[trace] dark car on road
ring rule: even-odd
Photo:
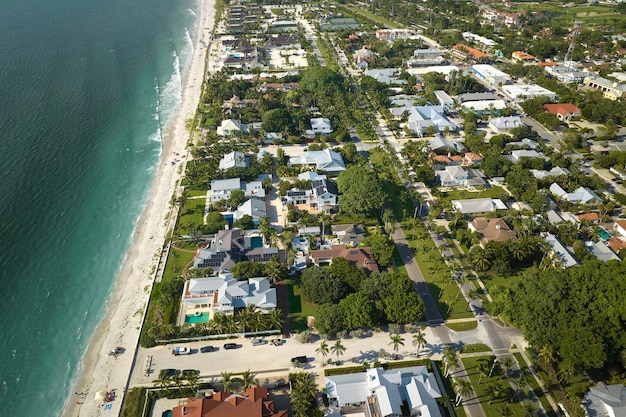
[[[305,356],[299,356],[291,358],[291,363],[294,364],[296,363],[305,364],[307,363],[307,357]]]
[[[227,343],[222,347],[227,350],[237,349],[238,347],[239,346],[235,343]]]
[[[196,376],[200,375],[200,371],[198,370],[190,369],[186,369],[181,372],[182,377],[186,379],[188,377],[192,376]]]
[[[170,368],[168,368],[160,370],[159,375],[159,379],[165,379],[173,376],[180,372],[179,370]]]
[[[208,345],[210,346],[204,346],[200,348],[200,352],[203,353],[213,352],[217,350],[218,350],[218,348]]]

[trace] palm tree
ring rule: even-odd
[[[455,406],[459,406],[461,402],[464,397],[468,397],[473,391],[473,389],[470,382],[462,379],[455,379],[453,383],[453,387],[456,397]]]
[[[504,368],[504,372],[508,375],[509,371],[513,364],[513,361],[511,357],[509,356],[508,356],[503,360],[502,364]]]
[[[490,406],[492,402],[495,399],[499,398],[501,394],[503,389],[501,384],[498,380],[489,384],[485,392],[489,395],[490,399],[488,403]]]
[[[479,385],[482,379],[483,378],[487,378],[488,375],[490,370],[490,366],[488,362],[486,360],[482,360],[478,362],[477,367],[477,371],[479,374],[479,378],[478,383]]]
[[[329,348],[326,340],[321,340],[320,345],[315,351],[320,354],[323,358],[322,362],[322,366],[324,366],[325,362],[325,358],[329,353]]]
[[[237,321],[240,327],[241,331],[245,332],[251,330],[256,327],[254,322],[257,321],[256,308],[255,304],[251,304],[240,310],[237,316]]]
[[[267,314],[263,315],[264,329],[281,329],[283,324],[283,320],[282,313],[280,309],[276,309],[271,311]]]
[[[283,266],[280,262],[273,260],[269,260],[265,265],[264,272],[267,277],[270,281],[273,284],[282,277],[283,271]]]
[[[229,391],[232,389],[233,381],[233,374],[225,371],[221,373],[223,387],[223,391]]]
[[[513,412],[507,404],[506,404],[499,408],[500,416],[503,417],[511,417],[513,414]]]
[[[391,334],[390,337],[391,341],[390,341],[389,345],[393,345],[394,352],[396,357],[398,352],[399,346],[404,346],[404,338],[403,338],[398,334]]]
[[[444,350],[443,354],[444,372],[447,378],[454,370],[458,369],[458,365],[457,360],[456,353],[449,344]]]
[[[242,388],[244,391],[249,389],[253,387],[254,386],[259,386],[259,382],[258,381],[255,377],[256,375],[251,372],[250,370],[246,370],[241,374]]]
[[[569,380],[576,372],[575,366],[570,362],[568,361],[564,361],[559,364],[558,374],[559,376],[559,381],[561,382]]]
[[[339,363],[339,357],[345,353],[346,349],[344,345],[342,345],[340,340],[336,340],[335,344],[330,348],[330,351],[337,356],[337,363]]]
[[[326,213],[320,212],[318,215],[318,219],[320,223],[322,229],[321,230],[322,234],[321,235],[321,243],[325,242],[324,241],[325,235],[325,226],[331,225],[330,224],[332,219],[331,216]]]
[[[413,335],[412,342],[413,346],[417,348],[416,354],[419,355],[419,351],[421,350],[421,347],[425,346],[427,341],[426,340],[425,336],[421,329],[418,329],[417,333]]]
[[[167,394],[171,392],[170,388],[172,387],[172,383],[173,383],[171,376],[164,374],[160,374],[158,379],[154,380],[153,382],[155,387],[157,387],[162,390],[166,390]]]
[[[268,239],[270,235],[271,225],[269,220],[267,216],[262,216],[259,221],[259,223],[258,227],[263,239],[264,244],[267,244],[267,239]]]
[[[533,403],[529,401],[523,403],[523,407],[524,417],[535,417],[536,415],[535,409]]]
[[[520,372],[519,376],[515,381],[516,388],[513,395],[510,400],[512,403],[518,393],[522,393],[524,396],[528,396],[529,392],[528,388],[527,387],[529,383],[529,374],[528,374],[524,372]]]
[[[540,350],[538,354],[538,357],[543,360],[546,364],[550,365],[550,364],[554,363],[555,359],[554,352],[553,348],[549,345],[544,345]]]
[[[395,229],[395,221],[393,213],[390,209],[386,209],[383,214],[382,219],[384,225],[384,229],[386,233],[387,233],[390,237]]]

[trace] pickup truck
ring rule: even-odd
[[[191,354],[191,349],[188,347],[176,347],[172,349],[172,355],[178,356],[179,355],[187,355]]]

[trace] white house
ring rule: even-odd
[[[575,266],[579,265],[578,261],[559,239],[555,236],[549,233],[545,233],[543,236],[544,241],[550,246],[552,250],[553,256],[556,256],[559,261],[564,268]]]
[[[457,126],[445,116],[444,106],[437,105],[435,106],[417,106],[405,109],[408,111],[408,119],[407,128],[413,133],[421,136],[428,127],[434,127],[437,132],[443,132],[444,130],[453,131],[457,130]]]
[[[240,204],[237,208],[233,214],[233,219],[237,220],[241,219],[244,215],[248,215],[252,217],[255,226],[258,226],[261,218],[267,215],[266,201],[261,200],[256,198],[251,198]]]
[[[444,170],[436,170],[435,174],[438,181],[441,186],[448,186],[453,187],[462,186],[466,186],[469,177],[467,172],[461,167],[457,165],[450,165],[446,166]]]
[[[506,155],[505,157],[510,160],[513,164],[520,162],[523,158],[530,159],[536,159],[541,158],[545,160],[549,159],[542,153],[532,150],[527,150],[521,149],[519,150],[513,150],[510,155]]]
[[[334,183],[323,176],[323,178],[312,180],[312,184],[311,189],[304,189],[294,188],[288,191],[281,199],[283,205],[291,205],[313,212],[320,212],[329,213],[337,210],[338,206],[338,191]]]
[[[225,170],[236,167],[246,168],[249,166],[249,162],[247,159],[245,154],[237,151],[234,151],[227,154],[220,160],[219,165],[219,170]]]
[[[505,96],[518,103],[524,102],[525,100],[542,96],[548,97],[551,101],[555,101],[557,97],[556,93],[534,84],[514,84],[512,85],[507,85],[502,87],[501,90]]]
[[[186,315],[200,315],[196,313],[208,312],[212,315],[217,312],[225,314],[233,314],[236,309],[241,309],[254,303],[258,310],[264,313],[269,313],[277,308],[276,290],[270,287],[270,283],[266,277],[251,278],[246,281],[239,281],[234,278],[232,273],[221,273],[216,277],[190,279],[185,284],[183,292],[183,301]]]
[[[226,200],[230,198],[230,195],[233,190],[244,190],[244,196],[248,198],[254,197],[262,199],[265,198],[265,190],[262,181],[243,182],[238,178],[233,178],[231,179],[215,180],[211,181],[210,188],[207,194],[207,204],[209,205],[220,200]]]
[[[325,377],[325,386],[331,409],[340,412],[343,407],[355,404],[366,404],[371,411],[368,415],[377,415],[381,417],[394,417],[403,415],[401,407],[404,401],[407,405],[411,416],[434,417],[442,417],[436,399],[442,397],[434,376],[423,366],[419,366],[386,371],[381,368],[366,369],[366,372],[331,376]]]
[[[585,394],[583,404],[587,414],[590,417],[610,416],[611,417],[626,417],[626,386],[619,384],[607,385],[601,381],[595,387],[591,387],[589,391]]]
[[[337,173],[344,171],[346,168],[342,157],[340,154],[329,149],[326,149],[321,151],[306,151],[300,156],[290,158],[288,164],[289,166],[298,165],[302,165],[326,172]]]
[[[550,186],[549,190],[558,197],[563,200],[573,203],[581,203],[585,204],[592,203],[602,203],[603,201],[599,196],[589,189],[585,187],[580,187],[572,192],[568,194],[558,183],[554,183]]]
[[[442,106],[445,113],[450,113],[452,110],[455,103],[454,101],[445,91],[441,90],[435,90],[433,93],[437,99],[439,103],[440,106]]]
[[[238,120],[228,119],[222,121],[220,126],[217,129],[217,135],[222,137],[235,135],[241,133],[247,133],[249,130],[248,125],[242,123]]]
[[[333,132],[332,126],[330,120],[327,118],[310,118],[311,129],[315,135],[325,135],[329,134]]]
[[[530,170],[534,177],[538,179],[542,179],[547,177],[565,175],[569,175],[570,171],[566,168],[557,167],[553,167],[550,171],[544,170],[538,170],[532,169]]]
[[[492,212],[498,210],[508,210],[508,207],[500,199],[484,198],[475,198],[477,199],[453,200],[451,202],[453,208],[459,211],[463,214],[471,214]]]
[[[614,227],[617,233],[626,238],[626,221],[624,220],[619,220],[615,222]]]
[[[602,241],[596,242],[590,241],[585,242],[585,246],[589,252],[593,255],[599,260],[606,262],[611,260],[615,260],[620,261],[620,259],[611,249],[606,243]]]
[[[522,122],[519,116],[510,116],[506,117],[499,117],[490,119],[488,125],[490,129],[496,133],[507,133],[512,129],[520,127],[525,126]]]
[[[490,65],[484,64],[476,64],[471,67],[471,71],[479,78],[485,81],[492,86],[505,85],[511,80],[511,77],[507,74],[501,71]]]

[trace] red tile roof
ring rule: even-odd
[[[466,54],[471,56],[476,59],[487,58],[488,56],[487,54],[481,51],[463,44],[458,44],[453,46],[453,49]]]
[[[596,221],[600,221],[600,217],[598,213],[585,213],[577,216],[579,220]]]
[[[173,408],[173,417],[288,417],[287,410],[274,411],[274,402],[267,400],[267,388],[263,387],[259,387],[250,389],[239,394],[235,394],[228,392],[218,392],[208,398],[195,399],[190,397],[184,405]]]
[[[618,238],[614,237],[613,237],[608,240],[608,244],[611,249],[616,253],[619,253],[620,250],[626,248],[626,241],[624,241]]]
[[[580,111],[581,110],[571,103],[558,103],[554,104],[544,104],[544,111],[554,114],[558,114],[563,115],[572,114]]]

